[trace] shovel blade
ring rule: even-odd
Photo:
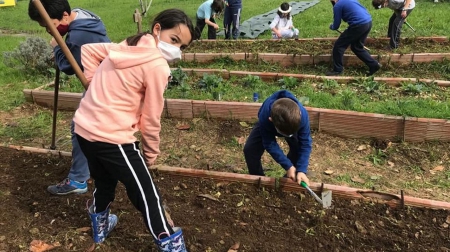
[[[324,190],[321,194],[323,206],[323,208],[329,208],[331,207],[332,197],[332,191],[330,190]]]

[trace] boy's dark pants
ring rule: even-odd
[[[205,19],[201,19],[197,17],[196,18],[196,25],[195,30],[197,39],[200,39],[202,34],[203,28],[204,30],[205,24],[208,28],[208,39],[216,39],[216,31],[213,27],[206,24]],[[212,17],[208,20],[214,23],[216,23],[214,18]]]
[[[364,48],[364,44],[367,37],[370,31],[372,26],[372,22],[368,22],[370,23],[359,25],[351,25],[345,30],[341,34],[334,44],[333,51],[333,71],[341,73],[343,70],[343,56],[346,49],[351,45],[351,49],[359,59],[365,63],[370,69],[378,67],[378,62],[374,59],[371,56]]]
[[[401,17],[401,10],[396,10],[392,15],[390,18],[389,23],[388,32],[388,36],[390,39],[390,48],[393,49],[398,48],[399,44],[402,27],[405,20],[405,19]],[[406,11],[407,13],[407,18],[409,15],[412,11],[412,9]]]
[[[142,214],[146,226],[150,231],[155,239],[162,233],[165,232],[170,234],[174,233],[167,221],[164,212],[161,199],[157,188],[153,182],[143,158],[140,152],[138,143],[118,145],[101,142],[91,142],[78,135],[77,136],[80,146],[88,161],[90,173],[95,182],[94,199],[93,206],[97,213],[104,211],[115,198],[115,191],[118,181],[122,182],[126,188],[128,197],[132,203]]]
[[[257,122],[254,126],[245,144],[244,149],[244,154],[247,165],[249,172],[249,174],[254,175],[264,176],[265,175],[262,167],[261,158],[265,150],[262,143],[262,139],[259,122]],[[295,165],[298,159],[298,147],[297,134],[294,134],[291,138],[284,137],[289,146],[289,151],[287,156],[290,161]]]
[[[227,7],[226,9],[225,7],[224,18],[225,38],[226,39],[230,39],[232,34],[233,39],[237,39],[239,34],[239,28],[240,18],[241,8],[231,8]]]

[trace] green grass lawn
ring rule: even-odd
[[[139,1],[123,1],[113,0],[109,1],[79,0],[70,2],[73,8],[80,7],[93,11],[102,18],[107,28],[108,34],[114,42],[119,42],[137,31],[136,25],[133,21],[132,16],[135,9],[139,7]],[[13,50],[27,36],[39,36],[50,40],[50,35],[35,22],[31,21],[27,16],[28,1],[19,1],[15,7],[0,8],[0,52]],[[446,2],[433,3],[432,1],[421,1],[408,19],[409,23],[415,27],[416,33],[405,27],[403,31],[402,37],[427,36],[448,36],[448,23],[450,23],[450,5]],[[0,110],[8,110],[24,102],[22,89],[35,87],[48,83],[53,78],[26,75],[27,73],[7,68],[3,63],[3,55],[0,53]],[[332,12],[330,2],[325,0],[294,17],[294,23],[301,31],[301,37],[336,37],[336,33],[328,29],[329,24],[332,20]],[[155,15],[163,9],[174,7],[185,10],[191,18],[195,18],[196,9],[204,0],[166,0],[162,1],[153,1],[152,5],[147,16],[143,18],[144,30]],[[389,18],[392,13],[389,9],[376,10],[372,7],[370,1],[366,0],[360,2],[368,8],[373,17],[373,28],[370,37],[381,37],[385,35]],[[269,11],[278,7],[280,2],[269,0],[244,0],[241,20],[246,20],[253,16]],[[22,33],[26,36],[11,36],[5,33]],[[263,38],[269,38],[271,34],[267,32],[259,36]]]

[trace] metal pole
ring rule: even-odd
[[[416,31],[405,19],[404,23],[414,32],[416,32]]]
[[[55,80],[54,83],[54,93],[53,112],[52,132],[51,144],[50,148],[51,150],[55,150],[56,148],[56,124],[57,120],[58,100],[59,89],[60,77],[60,69],[56,66]]]

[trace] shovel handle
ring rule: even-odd
[[[304,181],[303,181],[299,184],[303,187],[314,197],[316,201],[323,205],[323,202],[321,198],[315,193],[310,189]]]

